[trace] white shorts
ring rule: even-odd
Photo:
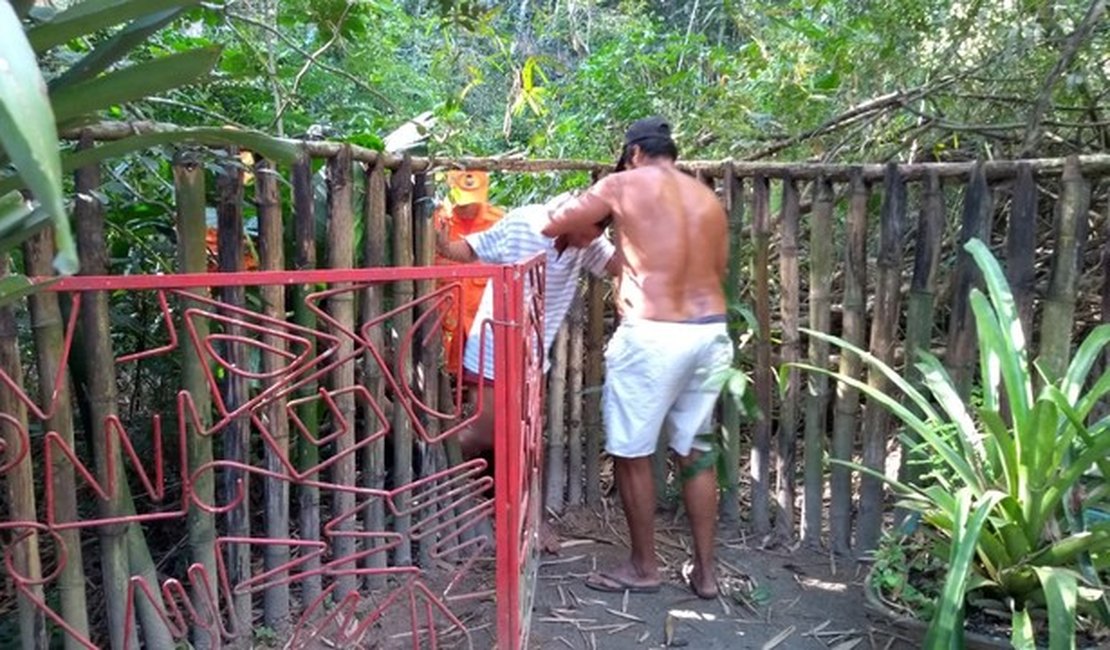
[[[671,448],[681,456],[688,456],[692,448],[707,452],[711,445],[696,439],[699,434],[710,433],[711,417],[721,390],[721,372],[733,362],[733,347],[724,321],[703,324],[637,320],[622,322],[610,340],[605,351],[606,377],[603,392],[603,408],[606,431],[606,451],[616,457],[635,458],[653,455],[660,434],[665,425]]]

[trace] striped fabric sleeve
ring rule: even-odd
[[[597,277],[603,277],[607,276],[607,271],[606,266],[615,253],[615,249],[613,245],[606,236],[602,235],[595,239],[589,246],[584,249],[582,258],[584,268]]]

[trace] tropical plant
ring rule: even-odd
[[[831,341],[885,375],[906,399],[877,390],[856,379],[802,363],[799,368],[829,375],[864,392],[894,415],[919,438],[941,468],[916,484],[906,484],[855,464],[843,463],[888,482],[901,498],[903,506],[919,513],[934,541],[933,552],[948,559],[949,569],[927,634],[926,648],[962,648],[964,606],[970,591],[998,594],[1012,609],[1012,642],[1016,648],[1034,648],[1033,609],[1042,605],[1047,607],[1049,648],[1074,648],[1077,617],[1082,610],[1097,612],[1104,624],[1110,621],[1110,613],[1100,580],[1110,549],[1110,522],[1106,522],[1105,488],[1088,490],[1088,482],[1104,480],[1110,470],[1110,417],[1094,420],[1093,409],[1110,391],[1110,368],[1090,382],[1092,370],[1110,341],[1110,324],[1095,328],[1079,346],[1062,379],[1049,381],[1029,362],[1025,336],[1004,273],[983,242],[974,239],[965,244],[985,278],[987,295],[975,288],[970,297],[979,338],[981,404],[974,408],[963,401],[939,360],[923,352],[918,365],[926,392],[922,392],[878,359],[836,337],[809,330],[806,334]]]

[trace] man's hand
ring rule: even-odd
[[[450,240],[450,224],[445,221],[437,225],[436,230],[436,248],[439,255],[451,261],[462,263],[472,263],[477,261],[478,259],[470,244],[463,240],[452,242]]]
[[[436,249],[439,254],[445,256],[450,244],[450,224],[445,220],[440,220],[436,225]]]

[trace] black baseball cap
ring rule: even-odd
[[[630,154],[631,145],[639,144],[652,139],[672,140],[671,129],[668,121],[660,116],[652,116],[638,120],[631,125],[626,132],[621,153],[614,171],[619,172],[625,169],[628,162],[627,158]]]

